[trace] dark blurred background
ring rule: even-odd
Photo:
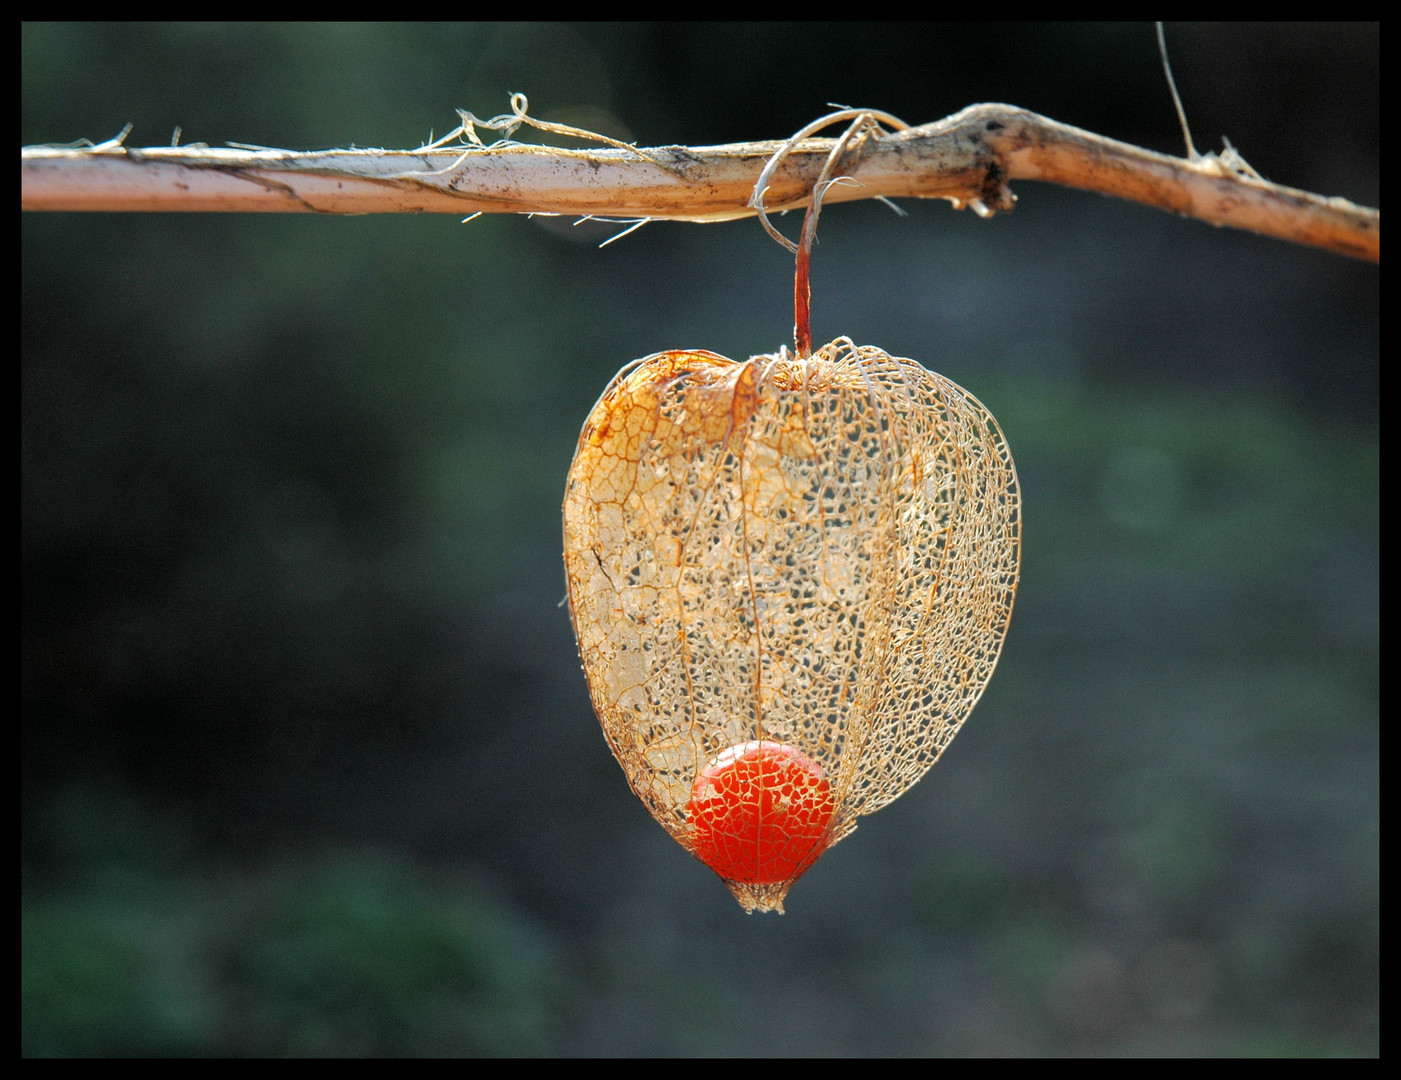
[[[562,603],[560,501],[577,431],[604,383],[624,362],[664,348],[701,347],[739,358],[776,348],[791,334],[791,259],[753,224],[653,224],[602,250],[600,227],[526,218],[36,214],[22,216],[23,1052],[38,1055],[1372,1055],[1378,1050],[1378,268],[1082,193],[1026,183],[1016,212],[986,222],[937,202],[829,207],[814,261],[814,337],[847,336],[920,361],[975,392],[1003,422],[1025,489],[1022,591],[997,676],[952,750],[920,784],[830,853],[791,892],[786,916],[745,916],[717,879],[673,844],[631,795],[597,728]],[[130,146],[233,141],[294,148],[416,145],[453,127],[456,106],[491,117],[523,90],[534,114],[651,145],[783,138],[837,101],[929,122],[977,101],[1006,101],[1109,136],[1176,154],[1182,143],[1150,24],[199,24],[27,24],[22,31],[22,142],[105,140],[131,121]],[[1220,149],[1223,134],[1270,180],[1378,205],[1378,25],[1169,25],[1174,68],[1199,149]]]

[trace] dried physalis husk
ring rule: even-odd
[[[893,801],[932,767],[968,716],[992,674],[1006,632],[1019,578],[1020,497],[1011,453],[992,414],[962,388],[914,362],[841,339],[799,359],[785,352],[738,362],[704,351],[665,351],[629,365],[613,379],[584,425],[568,480],[564,509],[564,547],[572,618],[593,702],[610,746],[642,803],[681,845],[717,872],[747,910],[778,910],[790,885],[865,815]]]

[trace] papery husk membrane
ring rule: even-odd
[[[582,429],[563,504],[565,555],[572,619],[593,702],[609,745],[643,804],[681,845],[694,852],[686,810],[697,775],[717,755],[748,740],[774,739],[799,749],[822,766],[838,804],[823,850],[852,832],[858,818],[892,802],[929,771],[967,718],[996,666],[1016,594],[1020,548],[1020,491],[1010,450],[992,414],[966,390],[913,362],[840,339],[801,359],[782,352],[738,362],[704,351],[665,351],[628,366],[610,383]],[[780,910],[790,881],[756,885],[729,884],[746,909]]]

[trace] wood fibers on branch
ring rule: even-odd
[[[22,209],[32,211],[146,211],[366,213],[536,213],[620,220],[725,221],[754,215],[750,200],[764,165],[784,144],[782,140],[703,147],[636,147],[610,140],[600,148],[567,149],[504,140],[485,144],[475,129],[511,130],[523,123],[557,134],[589,137],[589,133],[532,119],[518,94],[511,115],[486,122],[462,113],[463,124],[447,138],[415,150],[354,149],[307,152],[245,147],[213,148],[197,145],[135,149],[116,139],[95,146],[22,149]],[[1378,262],[1380,211],[1264,181],[1230,154],[1177,158],[1119,142],[1004,104],[979,104],[937,122],[891,131],[873,124],[841,153],[840,174],[855,182],[837,185],[825,196],[828,203],[873,198],[942,198],[985,215],[1012,209],[1014,180],[1044,181],[1134,201],[1193,218]],[[767,182],[766,206],[770,212],[803,206],[837,140],[811,137],[795,144]]]

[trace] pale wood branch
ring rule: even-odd
[[[487,146],[430,147],[412,151],[342,150],[307,152],[193,146],[133,149],[114,142],[86,148],[31,147],[22,149],[22,209],[37,211],[222,211],[351,214],[405,212],[554,214],[632,220],[722,221],[753,215],[750,196],[763,166],[784,144],[779,141],[696,147],[565,149],[508,142]],[[1198,219],[1379,262],[1379,210],[1266,182],[1237,160],[1209,155],[1187,159],[1156,153],[1078,129],[1009,105],[982,103],[933,123],[854,141],[841,160],[841,172],[858,183],[833,186],[824,198],[828,204],[867,198],[942,198],[985,214],[1013,209],[1012,180],[1040,180],[1134,201]],[[812,138],[800,142],[773,173],[764,202],[770,212],[804,205],[836,140]]]

